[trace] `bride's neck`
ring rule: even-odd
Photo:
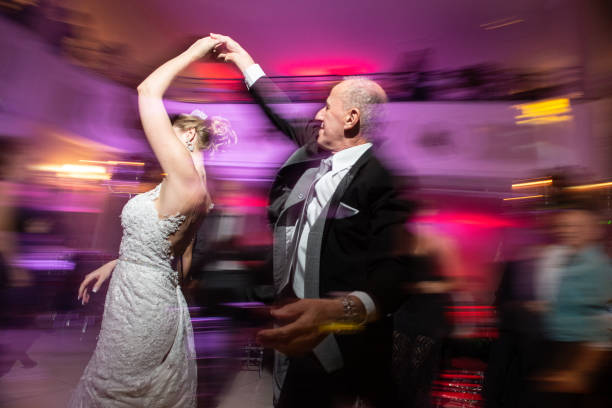
[[[205,180],[206,178],[206,171],[205,173],[203,154],[200,152],[191,152],[191,157],[195,166],[196,170],[202,179]]]

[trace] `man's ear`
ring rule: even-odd
[[[346,130],[351,129],[357,126],[359,122],[360,118],[360,112],[358,108],[351,108],[347,113],[344,119],[344,129]]]

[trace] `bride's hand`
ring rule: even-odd
[[[198,59],[203,57],[209,54],[212,49],[217,46],[220,42],[219,40],[213,39],[209,36],[198,39],[195,43],[191,45],[190,50],[194,52],[195,57]]]
[[[95,282],[90,292],[96,293],[102,285],[110,276],[115,266],[115,261],[112,261],[86,275],[78,290],[78,299],[81,300],[83,305],[87,304],[90,298],[88,287],[92,282]]]

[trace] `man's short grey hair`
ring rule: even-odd
[[[382,87],[374,81],[364,77],[349,77],[342,82],[345,87],[342,97],[343,101],[343,108],[346,110],[353,108],[359,109],[360,113],[360,130],[362,135],[370,140],[375,129],[379,129],[383,121],[383,108],[388,99],[386,94]]]

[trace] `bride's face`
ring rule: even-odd
[[[188,148],[191,144],[195,150],[196,146],[196,133],[194,128],[187,130],[183,130],[177,127],[173,127],[176,136],[186,148],[192,151],[194,150]]]

